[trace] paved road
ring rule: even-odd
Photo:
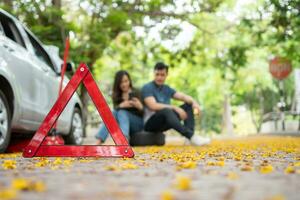
[[[152,147],[134,148],[136,155],[134,159],[118,159],[48,158],[23,159],[20,154],[0,154],[0,199],[115,199],[222,199],[226,200],[237,199],[274,200],[289,199],[294,200],[299,199],[300,177],[300,137],[278,137],[264,136],[262,137],[254,137],[214,140],[212,144],[204,147],[183,146],[178,143],[161,147]]]

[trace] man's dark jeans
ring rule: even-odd
[[[150,118],[146,123],[144,127],[145,131],[156,132],[162,132],[170,129],[174,129],[184,136],[188,138],[189,139],[193,136],[194,132],[194,124],[195,124],[194,120],[193,109],[191,105],[185,103],[181,106],[180,106],[187,114],[187,118],[188,119],[184,120],[184,125],[181,124],[181,120],[178,114],[172,109],[166,108],[158,111],[153,115]]]

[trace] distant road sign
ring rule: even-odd
[[[270,59],[269,66],[269,70],[273,77],[279,80],[285,79],[290,73],[292,70],[292,66],[290,62],[286,59],[280,57],[276,57],[271,60]]]

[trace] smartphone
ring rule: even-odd
[[[130,92],[129,95],[129,100],[132,100],[134,96],[133,92]]]

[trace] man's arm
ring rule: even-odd
[[[185,120],[187,118],[187,114],[186,113],[182,108],[171,105],[159,103],[157,102],[156,101],[154,97],[150,96],[151,97],[146,97],[144,100],[145,103],[148,108],[154,111],[158,111],[163,109],[166,108],[172,109],[176,112],[177,112],[180,118],[180,119]]]
[[[190,96],[180,92],[176,92],[173,96],[174,99],[185,102],[186,103],[192,105],[194,101],[194,99]]]
[[[185,102],[186,103],[192,105],[192,107],[198,111],[199,113],[200,111],[200,107],[198,103],[190,96],[180,92],[176,92],[173,96],[174,99]]]
[[[165,108],[172,108],[172,105],[165,104],[159,103],[157,102],[153,96],[148,96],[150,97],[146,97],[144,100],[144,101],[146,105],[150,110],[157,111],[161,110]]]

